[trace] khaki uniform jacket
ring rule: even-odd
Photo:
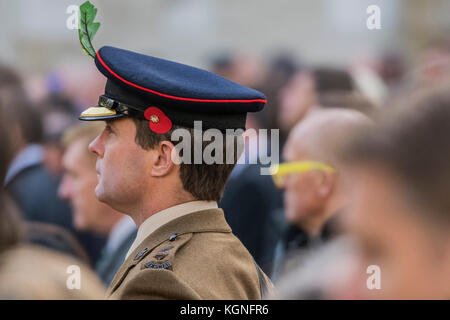
[[[239,240],[233,235],[221,209],[211,209],[195,212],[182,216],[171,221],[159,228],[151,234],[131,253],[117,272],[108,289],[106,295],[110,299],[261,299],[261,287],[260,280],[261,274],[267,282],[267,277],[257,268],[251,255]]]

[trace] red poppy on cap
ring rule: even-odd
[[[171,128],[172,127],[172,123],[171,121],[159,108],[155,107],[150,107],[145,110],[144,116],[148,121],[149,119],[149,127],[153,132],[161,134],[168,132]]]

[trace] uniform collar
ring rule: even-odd
[[[172,241],[171,237],[191,233],[213,232],[224,233],[231,233],[231,229],[225,219],[223,210],[219,208],[213,209],[200,210],[195,212],[187,213],[163,225],[148,236],[141,242],[136,244],[136,246],[130,250],[124,262],[117,272],[108,289],[106,295],[109,296],[119,287],[122,281],[126,276],[128,272],[151,252],[156,247],[167,241]]]
[[[192,201],[176,205],[163,210],[151,216],[144,221],[140,226],[138,230],[136,238],[129,250],[126,256],[126,258],[150,235],[156,230],[171,221],[183,216],[194,212],[207,210],[214,209],[218,208],[217,202],[213,201]]]

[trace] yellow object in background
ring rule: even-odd
[[[272,165],[270,170],[274,182],[277,187],[281,187],[283,185],[285,178],[288,174],[295,173],[300,173],[315,170],[323,171],[332,173],[336,171],[335,169],[327,165],[320,162],[312,161],[302,161],[298,162],[291,162]]]

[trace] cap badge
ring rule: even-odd
[[[145,110],[144,116],[148,121],[149,119],[149,127],[153,132],[162,134],[167,132],[171,129],[172,125],[171,121],[159,108],[155,107],[150,107]]]

